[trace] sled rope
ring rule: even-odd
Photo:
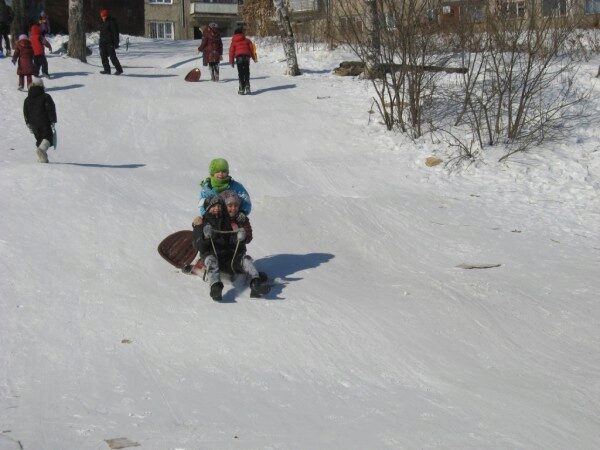
[[[237,239],[235,250],[233,256],[231,260],[231,268],[232,276],[235,276],[234,262],[239,248],[240,241],[238,240]],[[214,230],[215,233],[222,234],[232,234],[237,233],[237,230],[233,231],[228,231]],[[210,238],[213,251],[218,261],[218,253],[214,244],[212,237]],[[205,278],[206,272],[206,268],[203,276],[203,280]]]

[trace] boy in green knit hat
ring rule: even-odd
[[[209,177],[202,181],[201,185],[199,207],[199,217],[194,218],[194,225],[201,223],[201,218],[205,216],[206,211],[204,207],[205,199],[210,197],[217,196],[222,192],[226,190],[231,190],[237,193],[241,201],[240,208],[240,212],[245,215],[249,215],[251,210],[251,201],[248,193],[242,184],[234,180],[229,174],[229,164],[224,158],[218,158],[212,160],[209,165]]]

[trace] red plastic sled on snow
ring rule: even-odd
[[[196,82],[200,81],[201,76],[201,72],[199,68],[193,68],[185,77],[185,81],[192,82]]]

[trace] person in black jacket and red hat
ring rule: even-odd
[[[117,23],[115,19],[109,15],[109,11],[103,8],[100,12],[100,16],[102,21],[100,29],[99,46],[100,56],[104,70],[99,73],[106,74],[111,74],[111,69],[109,63],[109,58],[115,68],[115,75],[120,75],[124,72],[116,54],[115,50],[119,47],[119,32]]]

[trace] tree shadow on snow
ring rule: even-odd
[[[134,169],[146,166],[146,164],[126,164],[118,165],[104,164],[84,163],[62,162],[52,162],[49,164],[64,165],[71,165],[83,167],[102,168],[126,169]]]
[[[86,86],[82,84],[72,84],[70,85],[62,86],[58,86],[47,88],[45,90],[46,92],[57,91],[74,89]]]
[[[52,73],[51,78],[52,80],[61,78],[65,77],[76,76],[86,76],[92,74],[92,72],[60,72],[56,73]]]
[[[301,69],[302,74],[325,74],[332,73],[332,70],[330,69],[317,70],[307,69]]]
[[[229,78],[225,79],[220,79],[219,83],[223,83],[236,82],[240,80],[237,78]],[[267,79],[270,77],[266,76],[260,76],[256,77],[251,77],[250,79],[251,83],[253,80]]]
[[[270,291],[264,298],[270,300],[281,300],[285,298],[279,297],[286,285],[291,282],[303,279],[299,277],[290,277],[290,275],[300,271],[317,267],[322,264],[329,262],[335,255],[327,253],[310,253],[308,254],[283,254],[273,255],[255,260],[256,265],[259,270],[266,272],[271,280],[279,278],[282,283],[275,283]]]
[[[275,86],[263,89],[260,89],[252,92],[252,95],[259,95],[266,92],[273,91],[283,90],[296,88],[296,84],[287,84],[289,85],[285,85]]]
[[[176,77],[179,75],[171,74],[150,74],[146,75],[142,74],[123,74],[122,76],[130,77],[145,78],[163,78],[172,77]]]

